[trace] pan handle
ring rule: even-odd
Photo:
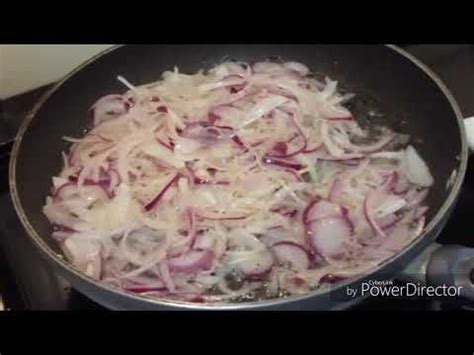
[[[464,122],[465,131],[466,131],[467,140],[470,150],[471,153],[474,152],[474,116],[466,118],[465,118],[463,122]]]
[[[405,268],[396,278],[401,281],[414,283],[422,285],[443,286],[452,286],[461,288],[459,294],[463,297],[474,302],[474,248],[471,248],[458,245],[443,245],[436,243],[432,243]],[[470,152],[474,153],[474,116],[464,119],[465,130]]]
[[[418,283],[422,285],[439,286],[453,286],[457,288],[460,296],[474,302],[474,248],[472,248],[456,245],[442,245],[434,243],[426,248],[416,259],[407,266],[397,278],[406,282]]]

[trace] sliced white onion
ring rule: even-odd
[[[68,179],[61,177],[53,177],[52,179],[54,188],[55,190],[68,183],[69,181]]]
[[[374,216],[377,218],[382,218],[388,215],[398,211],[403,208],[407,205],[407,201],[399,196],[393,195],[386,195],[383,199],[374,209]]]
[[[415,184],[424,187],[428,187],[432,186],[434,182],[434,178],[431,174],[427,164],[426,163],[417,152],[413,146],[408,146],[405,151],[405,158],[404,162],[406,167],[407,176],[410,181]]]
[[[108,120],[121,116],[127,112],[127,108],[124,97],[120,95],[107,95],[98,100],[92,107],[93,112],[94,116],[94,123],[97,125]]]
[[[268,97],[263,99],[262,99],[252,107],[248,113],[244,122],[239,126],[242,128],[257,120],[262,117],[266,115],[283,104],[288,101],[288,98],[282,96],[276,95],[272,95]]]
[[[253,257],[249,257],[248,259],[244,260],[238,264],[239,269],[248,277],[257,278],[264,275],[270,271],[274,263],[274,259],[271,253],[267,250],[262,250],[254,255]]]
[[[68,258],[77,268],[91,277],[98,279],[100,278],[101,270],[101,265],[100,244],[96,241],[76,236],[72,236],[64,241],[63,249]]]
[[[310,266],[310,259],[308,254],[305,249],[301,246],[295,243],[291,242],[280,242],[273,245],[276,258],[280,263],[289,264],[290,268],[296,270],[307,270]]]
[[[309,68],[303,64],[296,62],[285,62],[283,66],[287,69],[291,70],[296,72],[302,76],[305,76],[309,74]]]
[[[272,62],[256,62],[252,67],[252,68],[255,73],[273,73],[278,72],[283,70],[283,65],[278,63]]]

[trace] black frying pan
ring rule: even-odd
[[[417,276],[417,280],[435,283],[446,282],[464,286],[463,295],[474,299],[474,289],[467,276],[474,265],[474,250],[460,247],[440,247],[433,243],[447,220],[459,193],[466,169],[468,150],[465,132],[459,108],[454,99],[438,78],[420,62],[402,50],[392,46],[358,45],[141,45],[116,47],[99,55],[75,70],[46,94],[28,115],[18,133],[11,157],[10,174],[11,193],[16,210],[25,228],[46,259],[76,288],[103,305],[116,309],[161,309],[165,308],[206,309],[321,309],[340,308],[350,304],[345,294],[347,285],[356,289],[364,280],[385,279],[403,274],[403,270],[428,270]],[[112,289],[76,271],[61,255],[61,251],[51,237],[51,227],[41,210],[49,190],[51,177],[61,169],[60,152],[68,147],[60,137],[80,135],[89,127],[91,120],[87,112],[96,99],[110,93],[121,93],[125,89],[115,78],[120,74],[136,85],[158,80],[162,72],[177,66],[184,72],[194,72],[202,68],[207,69],[223,60],[234,59],[247,62],[261,61],[271,58],[277,58],[305,63],[313,70],[339,81],[343,87],[357,94],[352,109],[358,119],[367,122],[374,119],[368,116],[368,111],[375,109],[384,115],[379,120],[399,131],[410,134],[412,142],[426,159],[436,181],[428,202],[431,208],[428,216],[429,222],[423,234],[399,253],[382,264],[371,274],[339,284],[328,291],[317,291],[301,296],[238,304],[209,305],[143,298],[129,292]],[[421,254],[415,263],[410,263]]]

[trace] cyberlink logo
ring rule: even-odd
[[[370,281],[362,283],[360,288],[346,287],[346,295],[354,298],[358,296],[385,297],[421,297],[425,296],[432,297],[452,297],[459,296],[462,288],[461,286],[448,286],[444,285],[440,286],[428,286],[417,283],[408,283],[402,286],[393,285],[392,280],[385,280],[381,281],[377,280],[370,280]]]

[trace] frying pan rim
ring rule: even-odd
[[[168,306],[186,309],[213,310],[253,309],[268,306],[273,306],[307,300],[313,297],[336,291],[347,285],[359,282],[366,277],[374,274],[396,260],[400,258],[418,244],[429,238],[430,233],[438,226],[455,202],[459,194],[467,168],[468,150],[465,130],[463,123],[464,118],[458,104],[448,88],[434,72],[418,59],[398,46],[390,44],[383,45],[409,60],[430,78],[438,87],[447,99],[455,114],[460,134],[461,144],[460,161],[455,181],[449,194],[438,211],[419,236],[406,246],[398,253],[379,264],[368,273],[341,283],[331,289],[315,290],[305,294],[281,298],[239,303],[198,304],[189,302],[183,302],[166,299],[155,299],[141,296],[122,289],[118,289],[100,282],[82,273],[74,267],[59,254],[55,253],[40,236],[30,223],[21,203],[16,184],[16,172],[17,160],[24,135],[39,110],[52,94],[61,88],[63,84],[84,68],[98,59],[123,46],[119,45],[114,46],[99,53],[71,71],[50,89],[41,98],[27,114],[17,133],[11,154],[9,165],[9,181],[10,193],[14,208],[21,222],[27,233],[33,240],[48,261],[53,262],[67,272],[100,289],[127,297],[140,302],[145,302],[161,306]]]

